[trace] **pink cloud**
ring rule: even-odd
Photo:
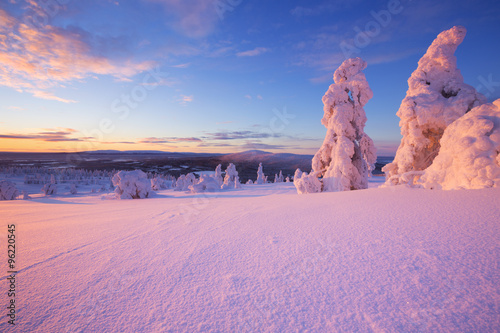
[[[75,80],[81,80],[98,75],[109,75],[121,80],[125,80],[152,67],[153,62],[144,62],[138,63],[128,60],[120,63],[116,63],[105,57],[92,55],[90,46],[84,42],[79,34],[48,25],[41,29],[37,29],[11,16],[5,11],[0,8],[0,85],[10,87],[19,91],[26,91],[32,93],[35,97],[69,103],[75,101],[58,97],[46,90],[62,86],[66,83]]]

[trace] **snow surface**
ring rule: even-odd
[[[383,169],[387,176],[387,185],[397,185],[407,182],[403,174],[414,171],[422,171],[431,165],[440,148],[440,140],[446,127],[476,106],[486,103],[486,97],[476,91],[472,86],[465,84],[462,76],[457,66],[457,60],[454,54],[457,48],[465,38],[466,29],[460,26],[456,26],[439,34],[428,49],[424,56],[419,60],[417,68],[408,80],[409,89],[397,113],[400,118],[401,133],[403,137],[393,162],[387,165]]]
[[[500,188],[449,191],[388,187],[354,191],[297,195],[292,183],[243,185],[241,190],[199,194],[162,190],[155,197],[143,200],[102,200],[95,195],[35,197],[31,200],[0,201],[1,220],[0,239],[7,239],[7,224],[16,223],[17,278],[17,332],[406,332],[495,332],[500,326],[499,224]],[[2,304],[6,304],[6,260],[1,260],[0,287]],[[0,332],[12,331],[5,316],[1,317]]]

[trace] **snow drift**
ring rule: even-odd
[[[409,89],[397,113],[400,118],[401,133],[403,137],[393,162],[385,166],[383,170],[386,174],[386,185],[396,185],[405,183],[407,179],[402,179],[403,174],[414,171],[421,171],[430,166],[440,149],[440,140],[446,127],[476,106],[486,103],[486,98],[472,87],[464,83],[463,77],[457,68],[454,53],[465,37],[467,30],[463,27],[457,26],[439,34],[433,42],[423,57],[419,60],[417,69],[413,72],[408,81]]]
[[[114,186],[116,186],[115,191],[116,197],[120,199],[142,199],[150,197],[152,193],[150,180],[148,180],[146,175],[143,171],[139,170],[135,170],[133,171],[120,171],[112,177],[112,181]]]
[[[430,167],[426,169],[421,178],[421,182],[425,188],[438,188],[446,190],[453,189],[476,189],[500,186],[500,98],[492,103],[479,106],[458,119],[446,128],[440,142],[441,146],[439,153]]]

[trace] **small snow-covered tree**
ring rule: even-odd
[[[2,180],[1,182],[0,180],[0,200],[15,200],[19,194],[19,193],[14,183],[11,182],[6,180]]]
[[[409,88],[397,113],[400,120],[401,133],[403,137],[393,162],[385,166],[383,170],[386,174],[386,185],[398,185],[406,182],[405,173],[423,170],[430,166],[440,149],[440,140],[447,126],[473,108],[486,102],[486,98],[469,85],[465,84],[462,76],[456,65],[455,51],[462,42],[466,34],[466,28],[457,26],[439,34],[428,49],[425,55],[419,60],[417,69],[413,72],[408,81]]]
[[[367,188],[369,172],[373,169],[376,158],[376,151],[372,139],[363,131],[367,120],[363,106],[372,98],[373,94],[362,71],[366,66],[366,62],[359,58],[352,58],[343,62],[334,74],[334,84],[330,85],[322,100],[324,105],[324,115],[321,121],[328,131],[322,146],[312,159],[312,172],[309,176],[322,177],[322,191],[347,191]]]
[[[57,194],[58,188],[56,184],[56,180],[53,174],[52,173],[50,183],[46,183],[43,187],[41,191],[43,193],[47,196],[48,195],[53,195]]]
[[[75,184],[74,183],[70,185],[70,193],[74,195],[75,194],[77,194],[77,189]]]
[[[259,165],[257,173],[257,179],[255,183],[256,184],[262,184],[266,183],[266,177],[263,171],[263,168],[262,163],[259,163]]]
[[[239,189],[241,188],[241,184],[239,178],[239,177],[240,176],[236,175],[234,181],[234,187],[235,189]]]
[[[247,179],[249,180],[245,183],[248,185],[253,185],[253,181],[251,179]]]
[[[113,176],[112,180],[115,187],[115,193],[118,199],[142,199],[150,197],[152,195],[151,186],[151,182],[147,179],[147,175],[143,171],[139,170],[132,171],[120,171]]]
[[[219,187],[221,187],[223,183],[222,172],[222,167],[220,163],[216,168],[215,173],[215,179],[219,185]]]
[[[492,187],[500,187],[500,98],[493,102],[476,107],[466,114],[455,121],[446,128],[440,142],[441,146],[439,153],[430,167],[425,170],[420,181],[425,188],[450,190],[451,189],[476,189]]]
[[[225,171],[225,175],[224,180],[222,187],[222,189],[236,188],[235,187],[235,181],[237,176],[238,178],[238,173],[234,164],[230,163]],[[238,184],[239,182],[239,177],[238,179]]]

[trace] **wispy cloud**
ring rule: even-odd
[[[194,100],[194,96],[192,95],[186,96],[188,95],[180,95],[180,97],[176,100],[182,105],[186,105]]]
[[[255,49],[237,53],[237,56],[240,57],[251,57],[258,56],[265,53],[271,51],[267,48],[263,47],[257,47]]]
[[[53,88],[60,87],[74,80],[80,81],[84,79],[98,75],[108,75],[125,80],[152,67],[153,63],[148,61],[137,63],[130,60],[115,62],[103,56],[94,55],[90,45],[85,42],[81,31],[62,29],[48,25],[42,28],[38,29],[10,15],[4,10],[0,8],[0,85],[10,87],[18,91],[27,91],[39,98],[69,103],[76,101],[56,96],[49,90]]]
[[[202,142],[202,140],[198,138],[194,137],[184,137],[186,138],[178,137],[148,137],[150,138],[146,138],[138,140],[138,143],[145,144],[145,143],[150,144],[170,144],[184,142]]]
[[[69,137],[79,131],[69,128],[57,128],[55,129],[46,129],[36,133],[28,134],[0,134],[0,138],[5,139],[14,139],[33,140],[51,142],[58,142],[81,141],[86,141],[92,138],[84,137]]]
[[[217,1],[211,0],[145,0],[151,2],[158,3],[164,6],[167,18],[166,23],[176,30],[187,36],[196,38],[210,35],[219,19],[215,6]]]
[[[232,140],[251,139],[255,139],[274,138],[283,137],[283,133],[272,133],[258,132],[245,130],[243,131],[224,131],[212,133],[207,133],[208,137],[203,137],[209,140]]]

